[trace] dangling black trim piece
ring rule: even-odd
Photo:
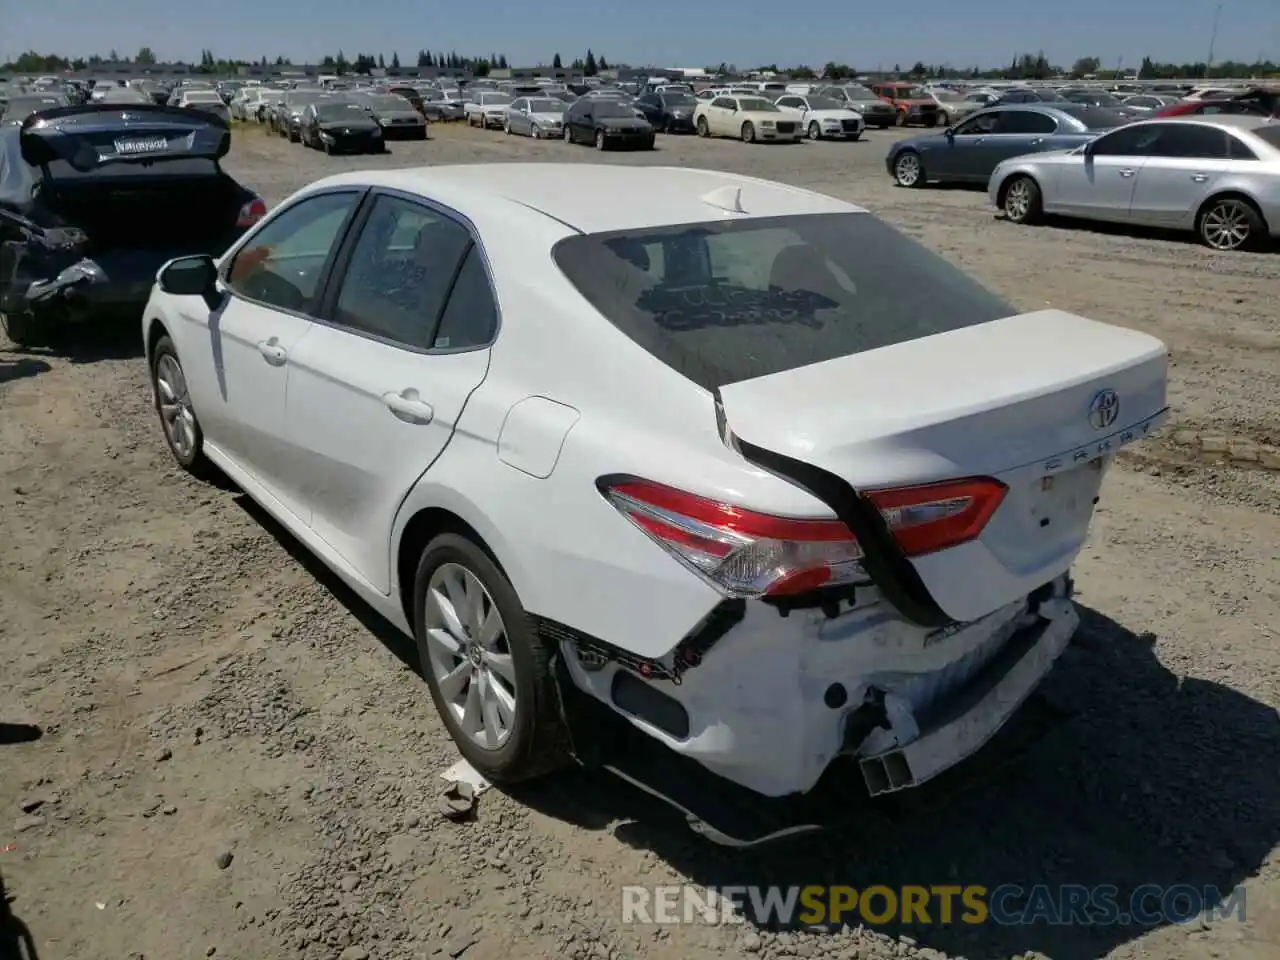
[[[955,622],[934,601],[915,569],[900,548],[879,511],[842,478],[823,469],[765,449],[736,437],[738,448],[747,460],[796,484],[826,503],[854,534],[864,553],[863,567],[887,600],[909,619],[924,627],[941,627]]]

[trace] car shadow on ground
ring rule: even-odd
[[[945,779],[897,796],[870,802],[851,791],[837,829],[806,839],[741,850],[716,846],[685,828],[681,817],[601,771],[582,770],[514,791],[522,802],[589,829],[612,828],[618,839],[657,855],[697,886],[887,885],[1019,887],[999,903],[1016,920],[1043,907],[1039,885],[1059,896],[1063,887],[1113,885],[1118,913],[1128,913],[1134,892],[1142,893],[1139,918],[1150,922],[984,924],[942,923],[934,906],[930,924],[887,924],[879,929],[948,953],[982,957],[1035,951],[1058,960],[1096,958],[1168,921],[1189,920],[1187,905],[1218,893],[1229,902],[1234,888],[1259,870],[1280,840],[1280,717],[1275,709],[1219,684],[1177,676],[1156,660],[1154,635],[1135,633],[1097,612],[1084,609],[1081,632],[1042,689],[1065,719],[1018,758],[973,782]],[[1163,905],[1174,916],[1158,919],[1162,896],[1148,892],[1146,884],[1183,892]],[[644,876],[618,880],[645,884]]]
[[[1045,214],[1043,227],[1070,232],[1127,239],[1150,240],[1173,243],[1183,247],[1203,247],[1208,253],[1216,253],[1203,245],[1196,232],[1126,224],[1111,223],[1063,216],[1054,214]],[[1268,239],[1253,249],[1217,252],[1224,256],[1239,256],[1251,254],[1262,256],[1272,255],[1280,249],[1280,242]],[[997,218],[1011,227],[1019,225],[1009,223],[1001,214]]]
[[[144,349],[137,320],[105,321],[101,323],[75,323],[52,331],[40,346],[12,347],[14,353],[32,362],[43,363],[42,357],[62,358],[76,364],[142,358]]]
[[[369,606],[335,574],[318,559],[284,527],[246,494],[237,493],[233,501],[276,539],[283,549],[323,586],[377,639],[406,666],[421,676],[420,663],[415,644],[396,627]],[[235,490],[234,483],[223,475],[222,482],[216,484],[223,489]],[[423,695],[429,696],[424,686]]]
[[[14,898],[7,893],[2,876],[0,879],[0,960],[39,960],[34,939],[27,925],[16,916],[12,909],[11,904]]]
[[[856,777],[836,776],[845,793],[825,791],[832,829],[744,850],[718,845],[690,830],[684,813],[596,766],[568,770],[504,791],[522,804],[587,830],[611,830],[620,841],[658,856],[696,887],[846,885],[853,886],[978,886],[1007,892],[1000,901],[1004,921],[979,924],[941,922],[935,906],[929,924],[883,924],[878,929],[948,953],[987,958],[1035,951],[1058,960],[1092,960],[1168,922],[1189,921],[1191,936],[1198,930],[1187,908],[1215,907],[1266,862],[1280,841],[1280,712],[1229,687],[1174,674],[1156,658],[1157,637],[1135,633],[1102,614],[1082,606],[1082,628],[1040,690],[1057,720],[1052,730],[1017,755],[1003,756],[1001,742],[924,787],[872,801],[859,792]],[[414,643],[367,605],[252,500],[241,493],[235,500],[403,663],[420,674]],[[1066,887],[1114,888],[1115,913],[1128,913],[1136,893],[1146,922],[1047,923],[1041,890],[1062,898]],[[675,768],[651,740],[631,738],[627,749],[651,750],[659,760],[647,769]],[[661,783],[659,776],[645,786],[669,797],[680,793],[682,784]],[[653,882],[639,876],[618,878],[618,884]]]
[[[50,365],[43,360],[27,357],[23,357],[16,359],[0,359],[0,384],[36,376],[52,369]]]

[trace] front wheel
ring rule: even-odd
[[[904,109],[897,112],[895,123],[896,126],[903,127],[907,126],[907,115]]]
[[[487,552],[466,536],[447,532],[431,540],[420,558],[414,582],[415,635],[422,671],[439,714],[462,755],[479,772],[492,782],[512,784],[564,766],[570,755],[554,679],[554,646],[540,639],[510,582]]]
[[[1010,222],[1030,225],[1039,222],[1043,214],[1041,193],[1037,183],[1028,176],[1018,176],[1005,186],[1002,207],[1006,217]]]
[[[155,406],[160,418],[166,442],[174,459],[182,469],[197,477],[207,478],[215,469],[203,452],[203,433],[193,407],[183,369],[171,339],[163,335],[157,342],[153,351],[151,368]]]
[[[1213,249],[1222,251],[1243,250],[1256,246],[1265,233],[1264,223],[1256,208],[1246,199],[1235,197],[1222,197],[1209,201],[1201,211],[1197,219],[1197,232],[1202,242]]]
[[[607,139],[603,130],[597,130],[595,136],[595,148],[600,151],[604,151],[607,146]]]
[[[706,138],[710,136],[709,126],[705,117],[700,117],[696,124],[696,130],[699,137]]]
[[[807,133],[809,138],[815,141],[820,140],[822,135],[820,126],[817,121],[811,121],[808,127]]]
[[[905,150],[894,162],[893,172],[896,183],[902,187],[911,188],[923,187],[925,180],[924,170],[920,156],[913,150]]]
[[[534,125],[531,130],[531,137],[536,140],[541,139],[541,134],[539,126]]]
[[[566,126],[563,132],[563,137],[565,142],[570,144],[574,142],[573,137],[572,131],[570,127]]]
[[[751,143],[755,143],[756,136],[753,124],[750,122],[745,122],[741,128],[740,134],[742,142]]]

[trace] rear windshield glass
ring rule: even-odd
[[[1018,311],[944,260],[867,214],[839,213],[698,224],[572,237],[558,243],[552,256],[565,275],[602,315],[653,355],[708,390],[746,380],[1010,316]]]
[[[1266,125],[1254,128],[1251,132],[1256,136],[1273,147],[1280,149],[1280,123],[1270,123]]]
[[[1109,108],[1089,105],[1068,104],[1055,104],[1055,108],[1076,118],[1089,130],[1102,130],[1111,129],[1128,124],[1133,118],[1120,111]]]

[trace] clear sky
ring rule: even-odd
[[[1099,56],[1105,66],[1136,66],[1144,54],[1161,61],[1192,62],[1206,58],[1217,0],[968,0],[917,0],[880,6],[851,0],[811,0],[801,4],[766,0],[733,0],[727,4],[696,0],[556,0],[541,4],[510,0],[440,4],[393,0],[0,0],[0,63],[28,49],[71,56],[107,55],[112,48],[130,58],[141,45],[150,46],[160,60],[197,60],[205,47],[220,57],[252,59],[282,55],[300,63],[337,52],[393,53],[411,63],[420,47],[468,55],[506,54],[513,66],[549,63],[557,51],[567,63],[590,48],[611,62],[698,67],[727,61],[744,68],[764,63],[820,65],[832,59],[865,70],[916,62],[990,66],[1007,62],[1016,53],[1044,50],[1050,61],[1068,66],[1080,55]],[[1214,60],[1280,59],[1280,0],[1224,0]]]

